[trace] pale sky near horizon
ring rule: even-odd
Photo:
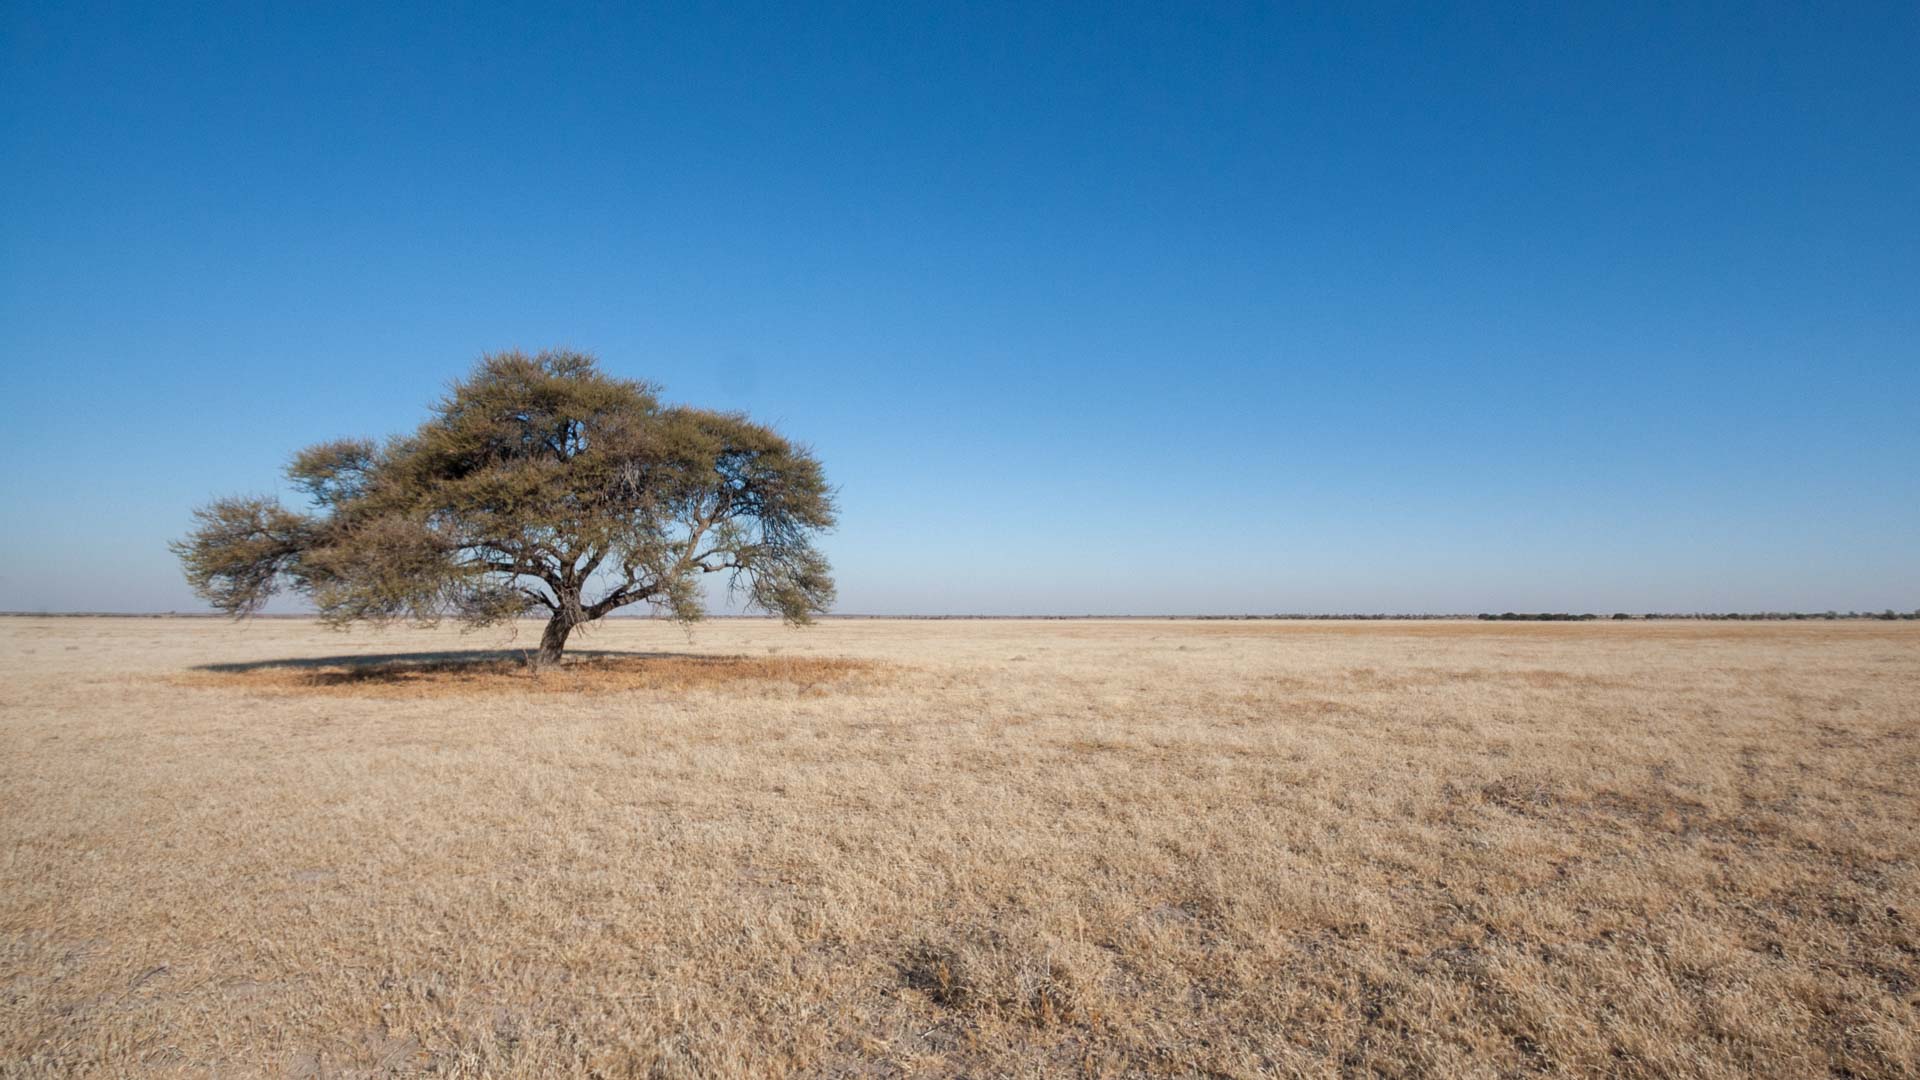
[[[565,344],[595,353],[612,372],[661,382],[668,400],[745,410],[815,447],[842,493],[842,527],[827,539],[846,613],[981,614],[1920,609],[1920,36],[1914,4],[1480,6],[1033,5],[625,8],[16,4],[0,10],[0,384],[13,413],[0,438],[0,610],[199,610],[164,545],[209,496],[277,490],[286,458],[315,440],[402,432],[485,350]]]

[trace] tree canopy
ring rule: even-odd
[[[606,375],[591,356],[569,351],[489,354],[442,398],[417,432],[384,442],[352,438],[315,445],[295,454],[286,475],[312,502],[308,512],[290,510],[273,497],[224,497],[197,509],[192,533],[171,545],[197,593],[219,610],[237,617],[254,613],[282,588],[307,595],[329,623],[457,620],[476,627],[543,612],[548,616],[538,659],[557,661],[572,629],[637,603],[689,622],[704,615],[702,578],[721,572],[750,605],[801,624],[827,609],[835,591],[829,567],[812,540],[835,523],[834,499],[815,456],[745,415],[661,404],[654,385]]]

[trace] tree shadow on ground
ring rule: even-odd
[[[220,674],[241,674],[272,671],[295,671],[340,668],[373,670],[428,667],[448,669],[466,665],[485,666],[504,662],[525,663],[536,649],[459,650],[296,657],[195,665],[192,670]],[[565,653],[562,663],[596,663],[657,660],[722,661],[741,659],[736,655],[581,649],[570,649]]]
[[[885,665],[853,658],[829,657],[586,650],[569,651],[559,664],[535,668],[527,651],[492,649],[302,657],[199,665],[174,678],[183,685],[290,693],[335,692],[411,696],[485,693],[498,691],[579,692],[670,690],[777,684],[811,690],[858,676],[871,680]]]

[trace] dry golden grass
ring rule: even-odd
[[[671,626],[633,621],[598,629],[576,690],[446,661],[513,643],[425,631],[343,638],[302,622],[2,619],[0,636],[0,1074],[865,1076],[1668,1075],[1920,1076],[1920,628],[1909,624],[1400,624],[1098,622],[832,622],[806,632],[738,620],[704,625],[691,643]],[[397,654],[421,670],[352,677]]]

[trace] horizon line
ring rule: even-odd
[[[1103,620],[1234,621],[1530,621],[1768,620],[1793,621],[1861,620],[1878,621],[1920,620],[1920,609],[1906,610],[1889,607],[1877,610],[1833,609],[1818,611],[1787,610],[1632,612],[1553,611],[1344,613],[1326,612],[1203,614],[1134,613],[1130,614],[1061,613],[1001,614],[925,614],[829,613],[814,617],[819,620],[984,621],[1080,621]],[[262,620],[320,620],[320,615],[309,613],[265,613],[233,617],[210,611],[94,611],[0,610],[0,618],[143,618],[220,619],[235,622]],[[726,620],[779,620],[778,614],[725,613],[705,615],[699,621]],[[650,614],[610,614],[597,621],[674,621],[668,616]],[[539,616],[529,615],[511,621],[540,621]]]

